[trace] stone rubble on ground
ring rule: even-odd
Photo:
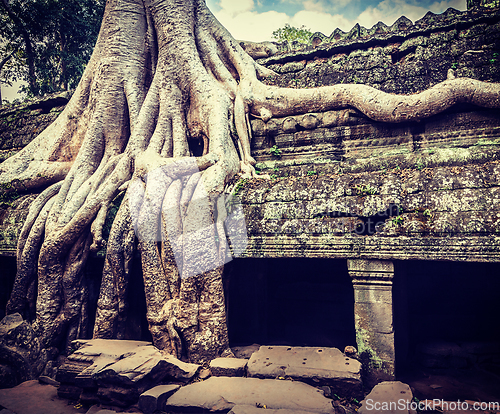
[[[290,410],[299,410],[325,414],[334,413],[331,400],[324,397],[321,391],[305,383],[283,380],[232,377],[212,377],[207,380],[190,384],[183,387],[168,399],[166,410],[177,411],[203,411],[228,411],[239,405],[265,408],[269,410],[285,409]]]
[[[199,365],[186,363],[160,351],[149,342],[139,341],[94,339],[86,341],[79,340],[76,344],[80,348],[68,357],[68,362],[60,367],[56,380],[62,382],[57,394],[63,398],[75,398],[89,405],[98,403],[124,407],[136,403],[142,393],[165,380],[186,382],[193,378],[200,369]]]
[[[276,409],[276,410],[251,406],[243,405],[239,405],[232,408],[228,414],[317,414],[310,411],[297,410],[283,409]]]
[[[176,384],[171,385],[159,385],[148,390],[142,394],[139,399],[139,407],[144,414],[151,414],[158,410],[162,411],[168,398],[180,388],[180,385]]]
[[[355,359],[349,358],[336,348],[319,347],[261,346],[258,351],[253,354],[247,365],[248,376],[259,378],[290,378],[317,386],[330,386],[333,393],[360,398],[362,396],[361,363]]]
[[[216,358],[210,362],[210,369],[212,376],[238,377],[242,377],[246,375],[246,369],[248,360],[244,359],[234,358]]]
[[[377,384],[362,402],[359,410],[359,414],[372,414],[376,413],[393,414],[416,414],[416,411],[412,409],[411,403],[413,398],[412,392],[409,386],[399,381],[386,381]]]
[[[230,347],[233,352],[236,358],[247,359],[251,357],[253,353],[258,351],[261,345],[257,344],[251,344],[253,345],[244,346],[240,346]]]

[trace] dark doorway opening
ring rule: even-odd
[[[325,346],[336,347],[342,350],[348,345],[355,345],[354,310],[354,297],[352,283],[347,271],[346,260],[290,258],[281,259],[238,259],[227,264],[224,272],[225,278],[229,337],[231,346],[253,344],[307,346]]]
[[[457,398],[482,399],[494,397],[500,398],[500,314],[498,303],[498,295],[500,291],[500,263],[442,262],[418,261],[395,262],[395,273],[393,293],[396,360],[397,374],[399,378],[411,381],[412,375],[420,374],[419,386],[423,387],[425,383],[434,381],[435,389],[425,398]],[[440,381],[445,381],[438,388]]]
[[[7,303],[9,299],[13,286],[16,274],[16,256],[0,256],[0,270],[1,268],[0,277],[0,321],[5,316]]]

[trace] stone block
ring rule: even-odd
[[[376,273],[380,272],[385,273],[394,273],[394,266],[392,261],[386,260],[376,260],[354,259],[348,259],[348,265],[349,271],[353,271],[371,273],[373,272]]]
[[[234,358],[216,358],[210,362],[210,370],[213,376],[239,377],[245,376],[247,364],[248,360],[244,359]]]
[[[236,358],[238,358],[249,359],[253,353],[258,351],[261,345],[257,344],[251,344],[253,345],[246,346],[232,347],[231,349],[233,352]]]
[[[355,311],[357,326],[373,332],[380,333],[389,334],[393,332],[393,324],[392,303],[355,303]]]
[[[385,414],[416,414],[416,411],[412,410],[411,403],[413,396],[410,388],[408,385],[398,381],[387,381],[376,385],[361,403],[361,406],[358,412],[362,414],[384,413]]]
[[[169,397],[179,389],[181,385],[160,385],[150,389],[140,395],[139,400],[139,407],[144,414],[149,414],[153,413],[158,410],[163,411],[165,404]]]
[[[166,411],[183,412],[200,412],[204,410],[212,412],[226,412],[239,405],[257,407],[266,407],[266,414],[271,410],[294,410],[298,407],[307,412],[330,414],[334,413],[330,399],[325,398],[320,390],[301,382],[281,380],[233,377],[212,377],[205,381],[193,383],[183,387],[171,396],[167,402]]]
[[[314,414],[310,411],[297,410],[289,409],[282,409],[270,410],[266,408],[262,407],[258,407],[245,405],[237,405],[227,414]]]
[[[269,378],[288,377],[318,386],[327,385],[331,387],[333,393],[345,396],[360,396],[362,387],[360,372],[361,372],[361,363],[355,359],[349,358],[336,348],[269,346],[262,346],[259,351],[253,354],[247,365],[248,377]]]

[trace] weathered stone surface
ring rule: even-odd
[[[139,400],[139,407],[144,414],[150,414],[158,410],[163,410],[166,402],[168,398],[180,388],[180,385],[159,385],[155,387],[148,390],[140,395]]]
[[[0,387],[4,387],[13,386],[34,378],[40,374],[43,370],[47,361],[55,356],[57,351],[55,348],[45,349],[41,350],[39,339],[35,336],[31,326],[28,322],[23,320],[20,314],[15,313],[5,316],[0,322],[0,366],[3,366],[0,370]]]
[[[394,276],[394,265],[392,261],[376,260],[350,259],[348,263],[348,272],[353,281],[354,295],[355,327],[360,356],[364,360],[367,371],[364,379],[367,386],[371,387],[381,381],[395,380],[395,351],[392,294],[392,280]]]
[[[210,369],[204,368],[202,368],[198,373],[198,377],[203,380],[204,380],[210,377],[211,376],[211,372]]]
[[[99,406],[95,405],[96,406],[92,406],[86,413],[87,414],[114,414],[118,413],[114,410],[108,409],[103,409]]]
[[[296,410],[290,409],[278,409],[274,410],[265,408],[261,408],[253,406],[241,405],[237,405],[231,409],[228,414],[310,414],[314,413],[310,411],[305,411],[300,409]]]
[[[244,359],[234,358],[218,358],[210,361],[210,369],[213,376],[239,377],[245,376],[246,368],[248,361]]]
[[[253,354],[248,363],[247,369],[249,377],[266,378],[288,377],[316,385],[328,385],[332,387],[334,393],[345,396],[350,395],[358,396],[362,393],[361,370],[361,363],[357,360],[346,357],[341,351],[335,348],[297,347],[275,346],[261,346],[259,351]]]
[[[60,383],[49,377],[43,375],[38,378],[38,381],[43,384],[51,385],[57,387],[61,384]]]
[[[82,407],[80,408],[75,408],[74,404],[68,404],[68,401],[57,397],[57,391],[56,387],[49,385],[41,384],[36,380],[31,380],[22,383],[13,388],[5,389],[0,389],[0,406],[10,410],[14,413],[19,414],[70,414],[85,413],[86,409]]]
[[[188,380],[194,376],[200,365],[185,363],[167,354],[163,353],[148,342],[136,341],[95,339],[87,341],[80,341],[84,344],[68,358],[72,360],[93,360],[93,364],[80,375],[91,375],[97,381],[105,381],[111,377],[115,377],[114,383],[129,386],[142,380],[159,381],[169,376],[178,380]]]
[[[257,344],[251,344],[253,345],[244,346],[240,346],[232,347],[231,349],[233,352],[236,358],[249,359],[254,352],[258,351],[261,345]]]
[[[412,410],[411,403],[413,396],[410,388],[408,385],[398,381],[387,381],[376,385],[363,401],[359,411],[360,414],[378,413],[391,414],[416,414],[416,410]]]
[[[89,403],[96,401],[123,407],[136,403],[143,392],[165,379],[173,379],[177,381],[187,381],[196,375],[200,365],[186,363],[160,351],[149,342],[139,341],[93,339],[93,340],[77,340],[74,344],[81,347],[68,357],[68,363],[60,367],[56,379],[62,383],[58,393],[64,397],[77,393]]]
[[[334,413],[330,400],[324,397],[321,391],[309,385],[299,382],[252,378],[228,377],[212,377],[205,381],[191,384],[183,387],[167,400],[167,412],[169,409],[178,411],[187,410],[228,411],[237,405],[243,405],[257,407],[261,407],[265,405],[267,409],[285,409],[292,410],[298,408],[312,412],[319,412],[323,414]]]

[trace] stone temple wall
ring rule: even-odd
[[[251,180],[239,184],[249,226],[250,245],[245,254],[249,257],[306,257],[498,261],[500,224],[499,165],[500,111],[458,104],[446,112],[418,122],[389,124],[372,121],[353,108],[262,121],[252,120],[254,154],[260,173],[270,175],[272,180]],[[271,84],[292,87],[308,87],[341,83],[364,83],[391,93],[416,93],[446,79],[449,70],[458,76],[499,83],[500,15],[499,10],[475,9],[464,12],[449,9],[441,15],[428,14],[414,24],[402,17],[390,29],[380,24],[368,31],[358,27],[337,40],[338,29],[318,46],[276,55],[259,61],[281,75],[265,80]]]
[[[482,269],[495,269],[500,260],[500,111],[459,104],[449,110],[419,122],[389,124],[373,121],[352,108],[268,120],[252,119],[252,153],[257,161],[256,168],[263,177],[249,180],[235,178],[232,189],[241,198],[248,232],[248,248],[241,254],[246,259],[306,258],[342,260],[354,288],[355,334],[359,352],[368,356],[375,378],[395,378],[395,344],[393,312],[393,279],[402,280],[401,264],[413,261],[482,262]],[[410,94],[424,90],[446,79],[450,75],[500,83],[500,9],[475,7],[465,13],[450,9],[440,15],[429,13],[416,23],[402,17],[391,27],[379,24],[368,30],[356,25],[348,34],[335,29],[330,37],[317,33],[313,45],[262,59],[258,62],[277,74],[263,80],[268,84],[294,88],[305,88],[343,83],[364,83],[389,93]],[[38,102],[0,110],[0,150],[5,158],[25,145],[55,118],[69,97],[50,97],[48,103]],[[0,197],[0,256],[15,256],[17,238],[34,194]]]

